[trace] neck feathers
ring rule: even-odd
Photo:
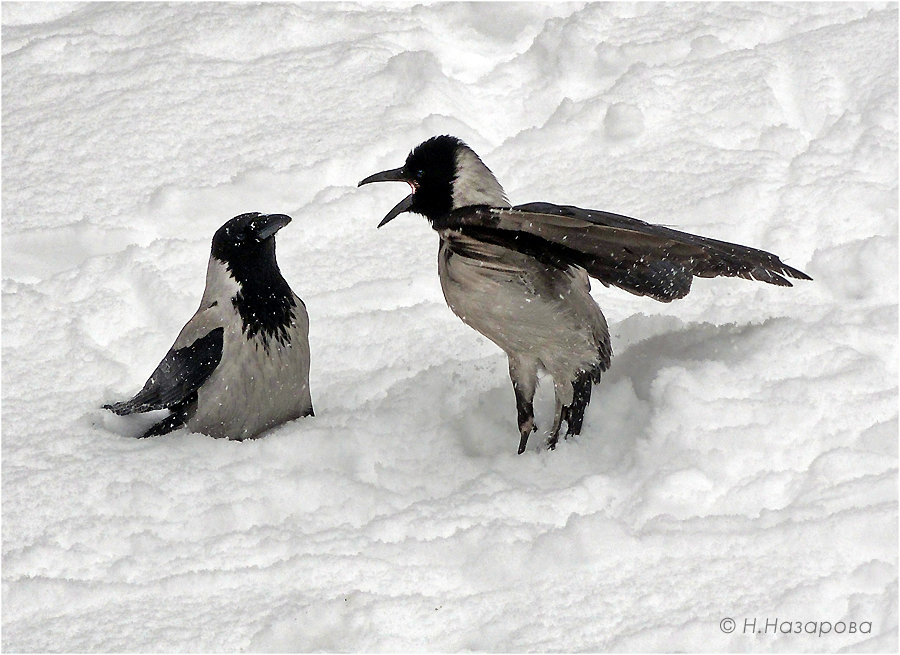
[[[453,185],[453,209],[475,205],[487,205],[493,207],[511,207],[504,190],[491,171],[482,161],[475,152],[465,146],[461,146],[456,152],[456,167],[457,175]]]
[[[231,304],[239,316],[245,338],[249,340],[257,337],[267,352],[274,341],[287,346],[290,342],[291,327],[294,323],[296,302],[292,290],[282,276],[273,256],[270,261],[257,261],[255,265],[243,265],[250,262],[236,262],[224,263],[214,257],[210,260],[205,293],[202,307],[206,307],[217,301],[221,305]]]

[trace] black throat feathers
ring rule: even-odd
[[[240,291],[231,299],[242,320],[242,329],[247,340],[257,336],[268,352],[272,340],[286,346],[290,343],[290,327],[294,324],[296,303],[292,291],[280,272],[275,257],[275,242],[272,237],[250,247],[245,246],[239,252],[231,252],[225,263],[230,273],[240,285]]]

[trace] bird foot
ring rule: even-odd
[[[520,442],[518,447],[517,454],[521,454],[525,451],[528,439],[531,433],[537,430],[537,428],[532,419],[529,419],[520,425]]]

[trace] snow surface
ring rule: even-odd
[[[572,651],[897,651],[897,173],[897,4],[127,4],[24,4],[2,3],[2,387],[3,649],[7,651],[437,650]],[[582,436],[550,453],[533,449],[518,457],[513,395],[502,352],[453,316],[443,301],[436,273],[436,236],[421,217],[405,215],[378,232],[375,224],[406,192],[397,185],[354,186],[369,173],[400,165],[411,147],[439,132],[463,137],[498,175],[513,202],[546,201],[610,210],[769,250],[816,278],[789,289],[732,279],[698,280],[687,299],[666,305],[595,284],[594,294],[610,321],[615,358],[588,411]],[[244,211],[287,212],[296,220],[277,237],[281,270],[309,307],[315,418],[287,423],[256,442],[234,443],[179,431],[161,439],[132,440],[136,424],[98,409],[137,391],[200,301],[211,234],[227,218]],[[872,622],[868,634],[743,634],[744,620]],[[542,387],[536,409],[544,431],[552,418],[552,388]],[[719,630],[725,616],[738,623],[732,635]]]

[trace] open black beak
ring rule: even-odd
[[[396,181],[407,181],[403,168],[402,167],[396,169],[388,170],[377,173],[367,177],[358,183],[359,186],[375,182]]]
[[[383,226],[400,214],[404,212],[409,211],[413,203],[413,195],[410,194],[391,209],[378,225],[377,229]]]
[[[272,236],[292,220],[290,216],[282,214],[273,214],[269,215],[260,215],[254,222],[254,229],[260,240],[264,240]]]
[[[396,169],[388,170],[377,173],[367,177],[358,183],[358,186],[375,182],[400,181],[407,183],[408,179],[402,167]],[[413,195],[411,194],[394,206],[376,227],[380,228],[400,214],[410,210],[413,202]]]

